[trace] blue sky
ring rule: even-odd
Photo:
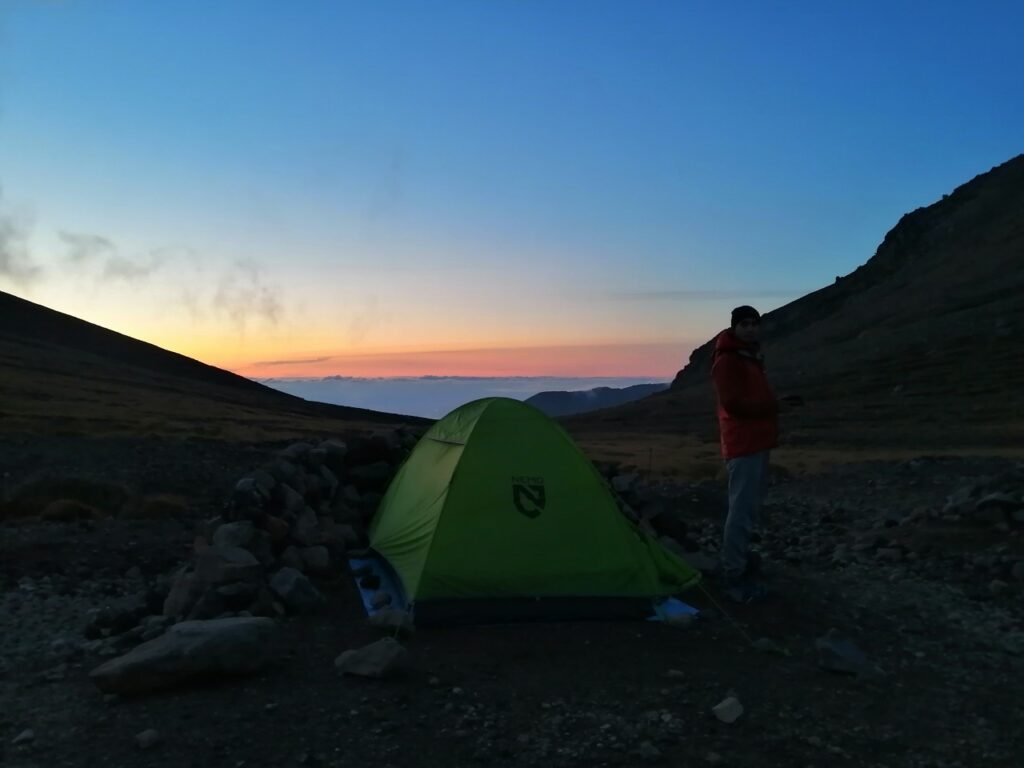
[[[277,375],[378,375],[370,359],[416,354],[422,373],[487,375],[468,361],[472,350],[506,351],[526,375],[672,375],[692,346],[716,332],[735,303],[776,307],[863,264],[901,215],[1023,151],[1022,4],[994,3],[379,2],[9,2],[0,7],[0,216],[11,225],[0,288],[219,365],[260,376],[258,361],[329,358],[331,368],[276,370]],[[592,362],[565,370],[531,350],[547,345],[593,348]],[[607,349],[649,345],[646,371]],[[430,352],[462,351],[458,370],[438,370]]]

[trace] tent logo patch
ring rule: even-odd
[[[512,499],[517,510],[526,517],[535,518],[543,511],[546,505],[546,495],[543,477],[512,477]]]

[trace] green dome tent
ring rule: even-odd
[[[644,616],[652,613],[652,598],[671,595],[699,581],[699,573],[639,530],[621,512],[599,473],[560,426],[534,407],[508,398],[488,398],[464,404],[434,424],[418,443],[389,486],[370,527],[370,548],[389,564],[406,607],[414,609],[417,623],[542,618]]]

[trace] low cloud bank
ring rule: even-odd
[[[365,378],[334,376],[325,378],[265,378],[258,381],[274,388],[309,400],[438,419],[461,404],[480,398],[498,396],[524,400],[542,391],[579,391],[602,387],[620,388],[656,382],[649,378],[615,377],[598,378],[518,377],[497,378],[440,376],[381,378]]]

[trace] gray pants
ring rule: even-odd
[[[726,580],[740,578],[746,566],[751,532],[759,520],[764,492],[767,482],[769,462],[769,450],[732,459],[726,462],[728,474],[728,515],[725,523],[722,556],[722,572]]]

